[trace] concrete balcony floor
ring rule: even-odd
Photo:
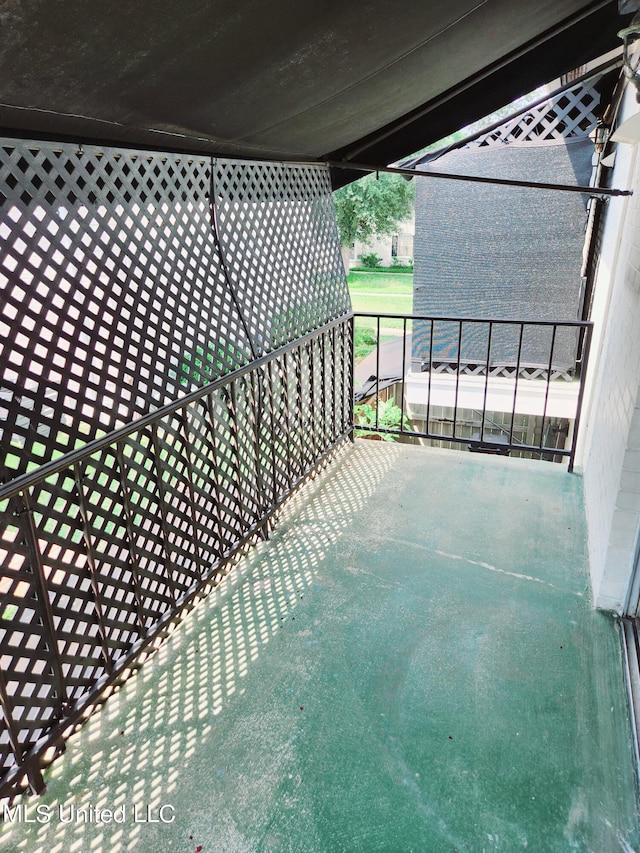
[[[618,636],[611,617],[593,610],[588,595],[585,531],[580,479],[551,464],[359,441],[290,503],[270,541],[257,547],[187,617],[155,655],[88,722],[47,774],[48,793],[31,803],[43,806],[44,823],[5,822],[0,849],[53,853],[195,851],[226,853],[257,851],[399,853],[433,851],[634,851],[640,843],[635,786]],[[94,810],[107,808],[125,822],[101,823]]]

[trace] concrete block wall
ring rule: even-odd
[[[601,259],[596,286],[592,318],[595,324],[594,344],[587,393],[588,400],[580,453],[583,471],[592,584],[595,606],[623,613],[630,588],[640,526],[640,160],[629,146],[619,145],[612,186],[634,188],[634,196],[627,200],[612,199],[608,206]],[[638,109],[635,99],[627,101],[626,108],[628,115]]]

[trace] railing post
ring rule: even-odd
[[[573,434],[568,466],[569,473],[573,473],[576,452],[578,435],[584,399],[584,395],[593,330],[593,325],[589,324],[585,329],[585,334],[582,355],[582,361],[580,369],[580,383],[578,395],[576,415],[574,422]]]
[[[355,423],[354,400],[355,394],[354,390],[355,384],[355,316],[351,315],[349,322],[350,339],[351,345],[348,352],[350,368],[348,375],[349,381],[347,389],[347,401],[344,400],[344,393],[343,396],[343,407],[347,403],[349,407],[348,412],[349,422],[351,426],[350,437],[351,442],[355,443]],[[344,331],[343,333],[343,353],[344,351]]]
[[[402,367],[401,390],[401,403],[400,410],[401,408],[400,423],[400,432],[404,434],[405,404],[405,387],[406,365],[406,351],[407,329],[407,319],[403,317],[402,349]]]

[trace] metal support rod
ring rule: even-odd
[[[332,441],[336,434],[336,384],[337,378],[336,363],[336,339],[335,328],[331,330],[331,343],[332,365],[332,381],[330,384],[332,392],[331,419],[331,439]]]
[[[359,163],[353,163],[346,161],[335,162],[330,160],[327,164],[330,168],[360,171],[368,173],[380,172],[401,175],[407,177],[425,177],[438,179],[524,188],[551,190],[584,194],[598,198],[634,195],[632,190],[560,184],[502,178],[496,178],[414,169],[390,166],[375,166]]]

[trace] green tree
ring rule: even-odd
[[[413,209],[415,192],[413,180],[408,180],[397,174],[383,173],[378,176],[371,174],[353,183],[341,188],[334,193],[335,208],[342,246],[350,246],[357,240],[367,244],[375,234],[390,235],[396,232],[398,223],[408,217]]]

